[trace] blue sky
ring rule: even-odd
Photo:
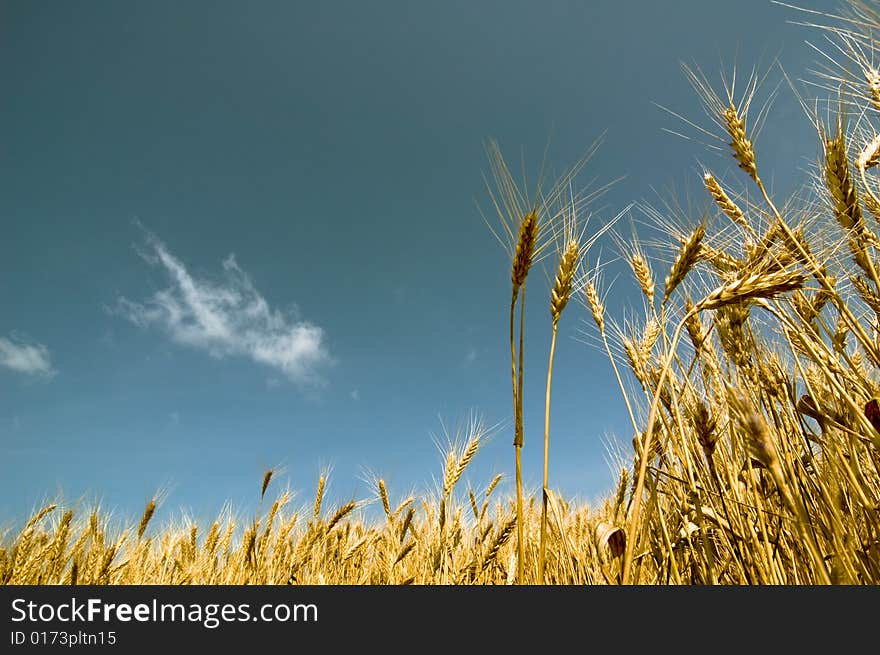
[[[0,522],[17,520],[47,497],[99,499],[118,512],[135,515],[157,489],[169,490],[165,508],[208,517],[228,501],[242,508],[255,501],[264,469],[282,465],[282,479],[307,503],[321,469],[332,466],[330,493],[339,499],[371,494],[363,480],[372,471],[386,478],[393,496],[432,486],[441,469],[438,445],[474,412],[500,428],[467,473],[477,486],[499,471],[512,476],[507,318],[509,262],[479,213],[490,209],[482,175],[489,170],[483,145],[495,137],[510,161],[536,173],[549,140],[548,169],[562,170],[605,132],[605,140],[579,181],[602,184],[625,175],[595,206],[595,226],[634,202],[670,189],[699,192],[700,161],[731,175],[731,160],[666,132],[684,126],[656,103],[706,123],[678,63],[695,62],[714,78],[722,66],[769,66],[777,55],[794,77],[804,76],[817,55],[803,42],[819,35],[789,22],[800,15],[767,1],[679,0],[675,2],[448,2],[0,2],[0,404]],[[562,319],[553,388],[551,482],[567,496],[596,499],[613,483],[607,444],[616,439],[626,448],[632,436],[607,360],[579,334],[592,329],[583,307],[574,303]],[[815,155],[815,138],[790,93],[783,87],[757,144],[759,161],[777,189],[788,190]],[[540,482],[544,379],[549,335],[545,273],[532,272],[527,337],[525,478],[534,489]],[[622,280],[608,303],[617,317],[638,301]],[[611,259],[613,244],[604,238],[587,257]]]

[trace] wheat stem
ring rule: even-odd
[[[538,584],[545,584],[547,509],[549,485],[549,452],[551,384],[558,329],[558,321],[554,321],[553,324],[548,367],[545,401],[543,480],[542,508],[539,553]]]

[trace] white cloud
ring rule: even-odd
[[[56,373],[52,368],[50,354],[47,347],[38,343],[26,343],[19,339],[15,341],[6,338],[0,337],[0,365],[15,371],[27,374],[52,377]]]
[[[354,389],[349,394],[352,400],[357,401],[361,400],[360,399],[360,393],[358,389]]]
[[[477,350],[473,347],[469,349],[464,358],[464,362],[463,363],[466,368],[473,364],[476,360],[478,356]]]
[[[323,329],[308,322],[298,320],[270,307],[231,255],[222,263],[226,279],[221,284],[194,278],[181,261],[172,255],[161,241],[150,235],[149,242],[154,254],[143,255],[149,263],[162,267],[171,279],[172,286],[157,292],[143,302],[134,302],[122,297],[118,303],[118,311],[129,320],[142,327],[157,326],[167,332],[174,342],[206,351],[213,357],[242,356],[280,371],[290,380],[301,385],[320,382],[319,369],[332,361],[325,347]]]

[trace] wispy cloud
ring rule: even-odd
[[[51,377],[57,372],[52,368],[50,354],[47,347],[38,343],[28,343],[17,337],[13,337],[14,340],[0,337],[0,365],[14,371],[32,375]]]
[[[475,348],[471,347],[467,352],[464,358],[463,363],[464,366],[467,367],[471,366],[476,360],[478,356],[477,350]]]
[[[224,280],[220,283],[194,278],[180,260],[173,256],[157,237],[148,235],[151,253],[142,253],[146,261],[165,270],[172,283],[169,288],[158,291],[143,302],[135,302],[123,297],[118,300],[117,311],[129,320],[144,328],[155,326],[163,330],[177,343],[205,351],[215,357],[242,356],[280,371],[290,380],[298,384],[313,384],[321,381],[319,369],[332,361],[324,342],[324,332],[320,327],[272,309],[231,255],[223,261]]]
[[[352,400],[357,401],[361,400],[360,399],[360,394],[359,389],[354,389],[349,394]]]

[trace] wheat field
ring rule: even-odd
[[[497,143],[489,144],[488,223],[509,257],[512,288],[506,339],[511,353],[512,439],[510,498],[499,494],[500,475],[477,488],[464,485],[463,475],[490,431],[480,420],[471,421],[466,439],[446,453],[437,491],[400,498],[377,477],[371,497],[327,508],[323,476],[308,507],[293,507],[290,492],[274,493],[274,471],[267,471],[259,489],[260,507],[254,516],[220,515],[213,523],[158,526],[152,521],[158,499],[150,500],[139,522],[116,521],[109,513],[47,505],[19,531],[0,536],[0,584],[712,584],[735,585],[876,584],[880,582],[880,266],[880,186],[876,177],[880,156],[880,76],[874,33],[880,29],[880,4],[852,0],[835,15],[806,15],[831,43],[815,81],[816,99],[791,85],[816,133],[816,163],[792,198],[776,198],[767,190],[756,125],[772,130],[768,112],[756,103],[763,77],[725,75],[717,86],[700,70],[685,67],[702,114],[685,118],[685,128],[714,139],[735,162],[734,176],[703,170],[704,203],[694,215],[673,204],[636,203],[629,209],[674,238],[670,244],[620,236],[623,212],[597,229],[580,218],[603,189],[573,192],[573,182],[593,151],[552,182],[527,190],[515,180]],[[569,502],[554,491],[548,463],[552,450],[550,410],[557,325],[579,311],[592,323],[592,343],[608,356],[607,376],[621,391],[633,429],[630,457],[619,463],[616,487],[595,507]],[[546,371],[527,371],[546,379],[543,435],[523,434],[524,312],[547,312],[547,328],[552,344]],[[590,262],[591,245],[611,234],[641,299],[640,320],[621,319],[625,308],[608,293],[600,265]],[[523,443],[543,454],[543,488],[535,495],[523,491]],[[546,289],[535,283],[525,303],[525,287],[536,261],[549,260],[555,273]],[[366,520],[363,505],[382,506],[381,519]]]

